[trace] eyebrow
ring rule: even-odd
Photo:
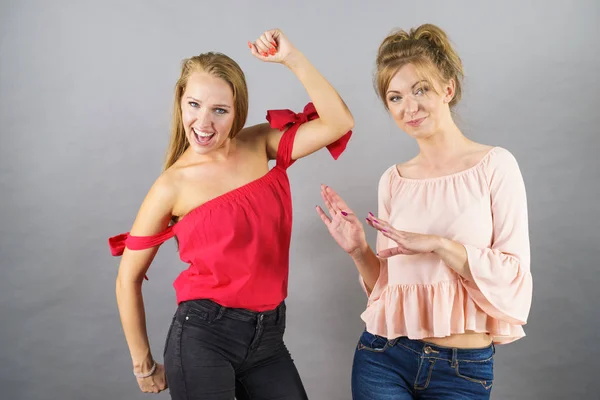
[[[425,83],[428,81],[424,80],[420,80],[412,85],[411,90],[415,88],[418,84],[425,82]],[[385,94],[394,93],[400,93],[399,91],[395,90],[387,90],[389,91]]]
[[[226,104],[215,104],[212,106],[216,107],[225,108],[230,108],[232,107]],[[194,101],[199,103],[203,103],[199,100],[194,98],[195,97],[187,96],[186,98]]]

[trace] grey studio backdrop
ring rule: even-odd
[[[270,1],[2,1],[0,12],[0,188],[1,192],[0,257],[0,399],[149,399],[137,389],[116,308],[114,282],[119,259],[110,256],[106,238],[129,229],[144,195],[160,172],[168,138],[173,89],[182,59],[209,50],[223,51],[239,62],[247,76],[250,95],[249,124],[263,122],[267,108],[289,108],[300,111],[309,97],[287,68],[255,60],[245,44],[267,29],[279,26],[339,91],[355,115],[356,125],[347,152],[335,163],[324,150],[297,163],[289,170],[293,192],[294,216],[286,340],[312,400],[350,400],[350,373],[354,348],[363,326],[359,316],[366,304],[352,261],[335,245],[313,208],[320,203],[319,184],[325,183],[337,189],[360,216],[376,210],[376,182],[387,167],[415,155],[417,145],[394,125],[377,99],[371,81],[377,47],[390,29],[432,22],[446,29],[464,62],[466,73],[464,98],[457,111],[461,128],[474,140],[507,148],[518,158],[528,191],[535,296],[525,339],[497,349],[493,399],[596,399],[599,364],[598,259],[594,248],[599,242],[599,94],[600,49],[597,1],[414,2],[396,1],[341,2],[326,0],[304,2]],[[161,362],[164,339],[176,305],[172,282],[184,266],[179,259],[173,240],[162,246],[144,285],[149,335],[154,356]],[[166,392],[152,398],[169,398]]]

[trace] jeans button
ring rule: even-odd
[[[429,346],[425,346],[424,350],[425,354],[430,354],[431,352],[431,348]]]
[[[264,317],[265,316],[261,314],[259,317],[259,320],[262,321]]]

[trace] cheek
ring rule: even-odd
[[[393,103],[389,105],[389,112],[393,119],[398,122],[403,120],[403,116],[401,111],[401,107],[397,104]]]
[[[220,116],[215,119],[215,125],[217,125],[221,131],[229,131],[232,126],[234,121],[234,117],[233,113],[228,113],[228,114]]]
[[[193,122],[194,118],[194,114],[188,109],[189,110],[184,109],[183,111],[182,109],[182,122],[186,131],[191,123]]]

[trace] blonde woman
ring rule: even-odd
[[[172,134],[165,167],[145,198],[130,232],[109,239],[113,255],[122,255],[116,285],[118,305],[125,334],[133,362],[133,371],[142,392],[156,392],[169,388],[172,399],[307,399],[302,382],[283,340],[285,325],[289,251],[292,219],[290,188],[286,170],[295,161],[327,146],[335,159],[343,151],[353,125],[353,117],[336,91],[279,30],[270,30],[248,45],[253,55],[261,61],[279,63],[289,68],[302,83],[312,101],[298,114],[285,110],[268,111],[268,123],[244,128],[248,107],[248,95],[244,75],[238,64],[223,54],[207,53],[185,60],[176,86]],[[173,236],[177,238],[181,260],[190,265],[174,282],[178,305],[165,345],[164,367],[155,361],[149,347],[141,287],[143,279],[161,243]],[[269,169],[268,162],[276,159],[276,166]]]
[[[333,189],[322,186],[322,195],[330,217],[318,206],[318,212],[335,240],[353,259],[368,297],[367,309],[362,315],[366,328],[356,348],[352,376],[352,393],[355,400],[372,399],[488,399],[492,388],[494,345],[512,342],[524,336],[523,326],[526,322],[531,304],[532,290],[526,192],[517,161],[507,149],[476,143],[465,137],[454,122],[451,111],[461,98],[462,62],[440,27],[426,24],[406,32],[402,30],[390,34],[379,47],[375,81],[378,94],[399,128],[416,140],[420,151],[412,160],[390,166],[381,176],[378,192],[379,206],[378,215],[368,214],[366,223],[378,231],[376,254],[367,243],[361,222]]]

